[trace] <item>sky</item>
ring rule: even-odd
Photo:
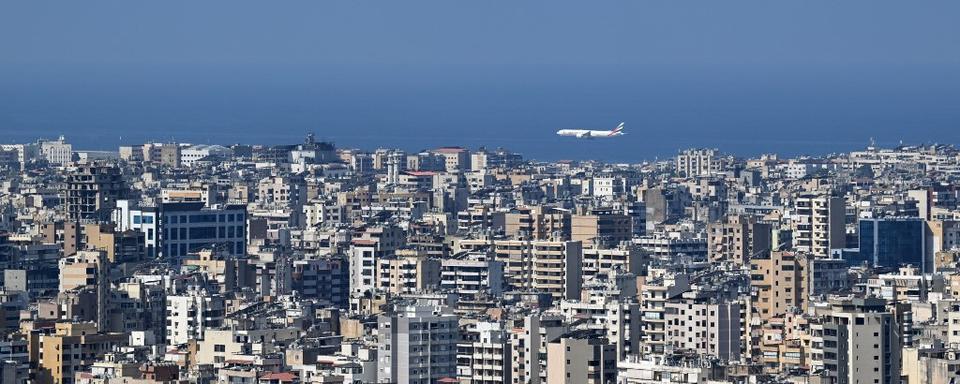
[[[872,136],[881,144],[960,141],[960,1],[599,1],[222,1],[38,1],[0,1],[0,142],[21,142],[63,134],[80,149],[106,149],[152,140],[229,144],[298,142],[308,131],[345,147],[397,147],[414,150],[443,145],[506,147],[545,160],[568,158],[630,162],[669,156],[686,147],[713,147],[742,156],[766,152],[818,154],[862,148]],[[615,140],[579,140],[554,136],[562,128],[610,129],[625,120],[628,134]]]

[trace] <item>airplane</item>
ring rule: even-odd
[[[601,130],[570,129],[562,129],[557,131],[557,135],[564,136],[572,136],[578,138],[585,138],[589,139],[596,138],[610,138],[624,135],[623,128],[624,130],[624,124],[622,121],[615,129],[607,131]]]

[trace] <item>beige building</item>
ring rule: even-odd
[[[793,213],[790,218],[793,241],[793,249],[801,253],[810,253],[817,256],[829,256],[832,250],[846,247],[845,210],[845,205],[843,197],[835,197],[822,193],[803,193],[796,197],[793,208]]]
[[[707,226],[708,240],[708,254],[711,261],[731,261],[741,265],[748,264],[750,259],[755,255],[770,251],[776,247],[771,244],[771,234],[772,228],[770,224],[759,222],[755,216],[735,215],[730,215],[725,217],[724,221],[711,223]]]
[[[454,244],[458,251],[478,251],[488,248],[492,248],[494,260],[505,263],[504,274],[508,287],[515,290],[531,290],[548,293],[556,300],[569,299],[576,299],[580,297],[582,278],[582,243],[577,241],[532,241],[510,240],[463,240]]]
[[[522,322],[510,330],[511,362],[513,369],[513,383],[525,383],[536,384],[547,383],[547,360],[542,357],[548,355],[548,345],[569,330],[563,317],[555,314],[532,314],[524,317]]]
[[[179,167],[181,159],[181,150],[179,145],[175,143],[147,143],[142,146],[143,156],[142,154],[143,161],[170,167]]]
[[[615,346],[607,343],[606,339],[592,330],[576,331],[565,334],[555,341],[549,343],[547,347],[547,384],[556,384],[580,383],[585,384],[603,384],[616,382],[617,373],[617,354]]]
[[[469,150],[459,147],[442,147],[429,151],[433,154],[442,156],[444,160],[445,171],[453,173],[467,171],[471,170],[471,158]]]
[[[547,240],[569,240],[571,229],[571,216],[569,211],[548,207],[538,206],[518,208],[515,212],[505,213],[505,235],[520,239]]]
[[[383,291],[395,294],[427,292],[436,289],[440,283],[440,260],[418,255],[414,252],[406,251],[398,251],[396,257],[390,257],[377,260],[378,270],[377,274],[378,288]]]
[[[55,333],[38,337],[42,347],[42,355],[39,359],[39,364],[36,378],[38,384],[70,384],[75,382],[76,378],[75,374],[90,366],[106,353],[112,351],[114,347],[124,345],[127,341],[128,335],[121,333],[100,333],[96,325],[92,323],[63,323],[55,324]]]
[[[104,271],[105,261],[105,253],[101,251],[80,251],[74,255],[60,259],[60,283],[59,288],[60,292],[71,290],[90,285],[91,286],[97,285]]]
[[[932,256],[939,261],[943,254],[949,255],[951,251],[955,251],[960,250],[960,221],[956,220],[931,220],[926,222],[925,235],[925,249],[928,254],[923,256],[926,258]],[[935,270],[939,270],[943,266],[950,266],[956,262],[947,263],[954,260],[946,258],[941,262],[935,262]]]
[[[931,348],[925,349],[913,347],[905,347],[903,351],[903,384],[940,383],[953,383],[960,382],[960,373],[957,369],[960,365],[960,352],[953,348]]]
[[[279,345],[298,339],[300,335],[300,330],[293,328],[277,328],[273,329],[244,330],[214,329],[207,329],[202,340],[195,341],[197,345],[194,364],[211,364],[217,367],[222,367],[227,360],[241,356],[248,356],[256,354],[268,354],[281,352]]]
[[[143,232],[131,230],[125,231],[117,231],[111,226],[100,224],[86,224],[85,231],[86,246],[91,249],[101,250],[105,252],[106,261],[112,264],[119,263],[138,262],[144,260],[146,256],[145,235]]]
[[[838,384],[872,383],[893,384],[901,382],[901,332],[895,315],[888,311],[884,300],[872,298],[832,299],[830,312],[826,318],[823,330],[823,363],[828,377]]]
[[[764,322],[774,317],[782,316],[794,308],[802,308],[806,298],[802,284],[801,266],[800,261],[796,254],[792,252],[777,251],[770,254],[768,258],[755,258],[750,260],[751,285],[752,289],[752,314]]]
[[[573,215],[571,218],[571,240],[587,243],[614,245],[624,241],[630,241],[633,234],[633,218],[621,213],[616,213],[611,209],[594,209],[584,215]]]

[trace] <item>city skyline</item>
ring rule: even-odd
[[[960,2],[952,0],[742,1],[577,0],[483,1],[190,0],[0,1],[0,384],[960,384],[960,22]]]

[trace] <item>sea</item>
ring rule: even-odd
[[[845,71],[830,72],[777,70],[755,71],[711,70],[661,71],[647,74],[637,71],[571,73],[530,70],[504,74],[497,71],[447,71],[446,75],[433,75],[428,71],[355,70],[348,72],[310,73],[301,69],[292,73],[261,71],[141,71],[125,73],[107,70],[65,71],[37,71],[0,79],[0,143],[16,143],[63,136],[79,150],[116,150],[118,146],[152,142],[175,142],[209,144],[285,144],[301,142],[308,133],[342,147],[366,149],[393,148],[415,151],[442,146],[505,148],[536,160],[595,160],[619,163],[636,163],[667,158],[686,148],[707,147],[744,157],[774,152],[783,156],[819,155],[863,149],[872,140],[881,146],[960,142],[960,82],[953,72],[912,73],[908,78],[895,77],[895,72]],[[555,135],[558,129],[610,129],[625,121],[626,135],[610,139],[579,139]]]

